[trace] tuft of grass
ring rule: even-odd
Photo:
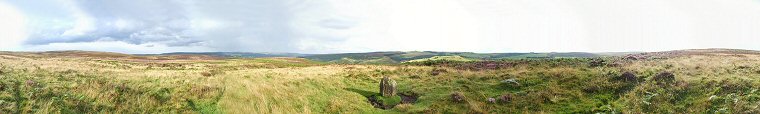
[[[379,103],[381,103],[381,105],[386,106],[392,107],[397,105],[401,103],[401,97],[396,95],[396,96],[387,97],[380,95],[374,95],[373,98]]]

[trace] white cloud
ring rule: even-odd
[[[20,46],[22,41],[27,37],[26,28],[25,29],[26,20],[24,15],[13,7],[5,3],[0,1],[0,50],[20,50]]]
[[[200,49],[214,51],[289,52],[316,53],[429,50],[434,51],[515,52],[584,51],[600,52],[605,51],[654,51],[696,48],[735,48],[760,50],[756,42],[760,39],[760,16],[760,1],[754,0],[723,1],[719,0],[641,0],[637,1],[615,0],[580,0],[574,1],[552,0],[365,0],[314,0],[308,1],[292,0],[269,1],[265,0],[195,1],[170,0],[166,1],[138,0],[114,0],[110,1],[64,1],[60,4],[30,1],[13,1],[27,16],[26,20],[30,29],[25,45],[39,47],[23,49],[39,50],[69,43],[73,44],[113,42],[127,43],[133,53],[142,49],[146,52],[155,52],[155,47],[167,46],[160,51],[201,51],[185,49]],[[3,16],[20,17],[15,14],[3,13]],[[64,46],[68,48],[91,48],[71,46]]]
[[[75,17],[75,25],[70,29],[65,31],[61,36],[68,37],[76,37],[89,34],[93,31],[97,29],[95,26],[95,18],[92,17],[87,13],[81,9],[80,8],[77,3],[69,0],[59,0],[57,1],[63,5],[67,10],[71,12],[72,16]]]

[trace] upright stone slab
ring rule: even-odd
[[[386,76],[384,76],[380,83],[380,92],[382,96],[389,97],[396,95],[396,82],[388,77]]]

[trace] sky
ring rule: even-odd
[[[334,53],[388,51],[448,51],[489,53],[506,52],[602,52],[657,51],[705,48],[726,48],[760,50],[760,0],[0,0],[0,51],[37,51],[72,50],[105,51],[138,54],[177,52],[281,52],[304,53]]]

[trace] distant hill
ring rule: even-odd
[[[310,54],[288,53],[265,53],[243,52],[178,52],[158,54],[139,54],[139,56],[152,56],[191,55],[200,55],[230,58],[251,58],[274,57],[295,57],[304,58],[316,61],[335,63],[352,64],[391,64],[400,63],[413,60],[418,60],[444,56],[455,56],[463,58],[461,59],[480,60],[516,59],[533,58],[564,58],[587,57],[593,57],[604,56],[599,54],[579,52],[557,53],[484,53],[462,52],[445,52],[423,51],[390,51],[386,52],[349,53],[325,54]]]
[[[171,52],[173,53],[153,54],[138,54],[141,55],[205,55],[219,57],[223,57],[232,58],[236,57],[243,58],[252,58],[273,57],[295,57],[308,56],[309,54],[288,53],[263,53],[243,52]]]
[[[100,59],[109,59],[130,60],[206,60],[219,59],[223,59],[223,57],[196,54],[178,55],[161,55],[157,54],[149,55],[136,55],[126,54],[111,52],[85,51],[77,50],[68,50],[64,51],[56,51],[34,52],[18,52],[0,51],[0,55],[8,55],[13,56],[34,58],[55,57],[82,57]]]
[[[178,52],[158,54],[125,54],[109,52],[85,51],[74,50],[66,51],[26,52],[14,52],[0,51],[0,55],[9,55],[29,57],[44,57],[53,56],[57,57],[64,56],[81,57],[104,58],[134,59],[137,60],[175,60],[180,59],[205,60],[231,58],[254,58],[277,57],[288,57],[303,58],[314,61],[333,63],[350,64],[394,64],[412,61],[424,61],[447,60],[467,61],[486,60],[517,59],[538,59],[561,58],[584,58],[610,56],[623,56],[630,59],[665,58],[690,55],[719,54],[745,54],[749,53],[754,54],[760,53],[760,51],[733,49],[689,49],[685,50],[679,50],[656,52],[615,52],[597,53],[575,52],[528,53],[484,53],[462,52],[446,52],[424,51],[396,51],[378,52],[356,53],[318,54],[282,53],[265,53],[243,52]]]
[[[109,52],[83,51],[74,50],[70,51],[59,51],[37,52],[24,53],[14,52],[5,52],[8,53],[16,53],[16,55],[23,54],[29,56],[70,56],[85,57],[108,58],[136,59],[157,60],[190,59],[212,59],[235,58],[254,58],[277,57],[290,57],[303,58],[316,61],[332,63],[353,64],[395,64],[415,60],[421,61],[424,60],[431,60],[444,59],[449,60],[453,59],[460,60],[488,60],[511,59],[519,59],[532,58],[536,59],[555,58],[597,57],[606,55],[591,53],[578,52],[560,53],[484,53],[462,52],[445,52],[423,51],[400,51],[378,52],[356,53],[319,54],[282,53],[266,53],[244,52],[177,52],[157,54],[125,54]]]
[[[576,58],[595,57],[604,56],[599,54],[579,52],[557,53],[484,53],[462,52],[444,52],[422,51],[411,51],[407,52],[395,51],[390,52],[380,52],[358,53],[327,54],[320,54],[304,56],[300,56],[311,60],[338,63],[363,63],[366,61],[373,61],[374,64],[381,60],[384,63],[399,63],[414,60],[428,59],[429,58],[447,56],[456,56],[464,59],[481,60],[515,59],[538,58]]]

